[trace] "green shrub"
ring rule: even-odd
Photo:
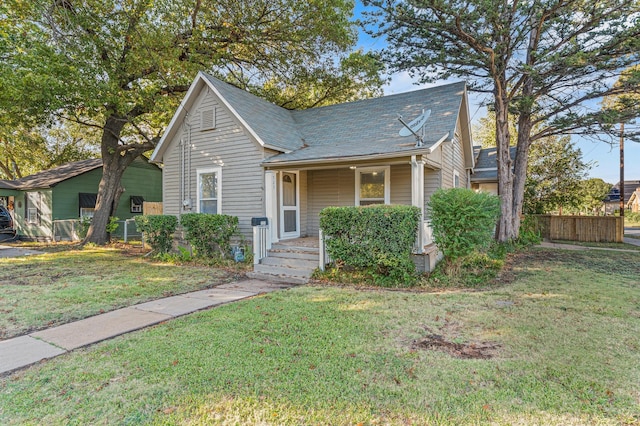
[[[432,288],[447,288],[458,287],[475,288],[485,286],[499,274],[505,263],[505,259],[512,246],[505,244],[495,243],[487,252],[479,252],[475,251],[462,258],[456,268],[455,273],[452,273],[451,268],[443,262],[437,265],[435,270],[422,279],[420,286]]]
[[[113,233],[118,229],[119,225],[118,221],[119,219],[120,218],[111,216],[110,218],[109,216],[109,221],[106,227],[106,229],[109,234]]]
[[[412,285],[416,279],[415,266],[410,258],[420,220],[420,209],[412,206],[394,206],[378,205],[365,207],[327,207],[320,212],[320,226],[326,238],[327,250],[337,267],[350,268],[367,272],[377,285]]]
[[[92,222],[92,217],[85,216],[79,219],[79,224],[78,235],[83,241],[86,236],[88,232],[90,226]],[[108,223],[106,227],[107,232],[110,234],[116,231],[119,226],[118,219],[120,218],[111,216]]]
[[[84,216],[79,219],[79,224],[78,235],[80,239],[84,240],[88,232],[90,225],[91,225],[92,217]]]
[[[163,262],[175,264],[183,264],[191,262],[193,260],[193,256],[191,255],[190,251],[183,247],[177,245],[177,253],[161,253],[156,256],[157,259]]]
[[[461,188],[439,189],[432,195],[428,204],[428,211],[430,215],[434,241],[444,256],[448,264],[453,265],[460,259],[470,254],[474,251],[488,247],[492,241],[496,222],[500,213],[500,203],[498,197],[487,193]]]
[[[223,215],[219,214],[189,213],[181,216],[181,224],[187,230],[185,238],[194,250],[196,255],[200,257],[222,258],[226,258],[230,256],[231,248],[230,243],[231,237],[238,233],[238,218],[234,216]]]
[[[633,212],[625,211],[624,222],[625,220],[625,226],[636,226],[640,225],[640,212]]]
[[[515,243],[518,247],[522,248],[533,245],[538,244],[542,241],[542,235],[540,229],[540,227],[537,222],[538,219],[534,216],[526,215],[522,221],[520,226],[519,235]]]
[[[143,215],[141,216],[136,216],[134,220],[138,231],[144,233],[145,240],[158,255],[170,252],[173,245],[173,237],[178,222],[177,217],[169,215]]]

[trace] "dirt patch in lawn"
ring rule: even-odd
[[[492,342],[474,342],[465,344],[448,341],[442,335],[431,334],[421,339],[413,341],[412,349],[438,350],[447,353],[455,358],[468,359],[489,359],[494,357],[500,345]]]

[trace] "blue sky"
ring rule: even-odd
[[[613,184],[619,181],[620,174],[619,161],[619,145],[617,140],[607,143],[574,136],[572,139],[576,146],[581,149],[585,161],[594,163],[593,167],[589,172],[589,177],[600,178]],[[640,180],[640,143],[625,140],[625,180]],[[384,88],[385,94],[400,93],[431,86],[435,84],[418,84],[417,80],[410,77],[408,73],[404,72],[392,75],[391,80]],[[358,47],[366,51],[379,50],[385,47],[386,43],[383,39],[373,39],[360,29]],[[474,123],[481,118],[486,115],[486,109],[480,106],[484,97],[470,92],[469,100],[470,104],[470,115]],[[357,0],[356,4],[355,17],[359,18],[363,8],[361,1]],[[444,79],[439,84],[445,83]]]

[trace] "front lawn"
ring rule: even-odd
[[[519,256],[497,284],[484,291],[451,291],[436,293],[305,286],[244,300],[188,316],[67,354],[0,380],[0,424],[263,424],[267,425],[340,424],[637,424],[640,420],[640,264],[636,253],[589,251],[584,252],[534,249]]]
[[[182,266],[149,262],[140,255],[128,256],[113,248],[70,249],[61,245],[62,249],[41,255],[0,259],[0,340],[83,318],[103,312],[157,298],[214,286],[229,279],[226,273],[220,269]],[[32,247],[37,250],[41,247]]]

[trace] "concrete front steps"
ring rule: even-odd
[[[262,259],[260,264],[254,265],[254,271],[247,274],[250,278],[266,280],[274,282],[283,282],[295,284],[303,284],[307,282],[312,274],[319,264],[319,249],[314,247],[308,247],[291,245],[283,243],[277,243],[272,245],[266,258]]]

